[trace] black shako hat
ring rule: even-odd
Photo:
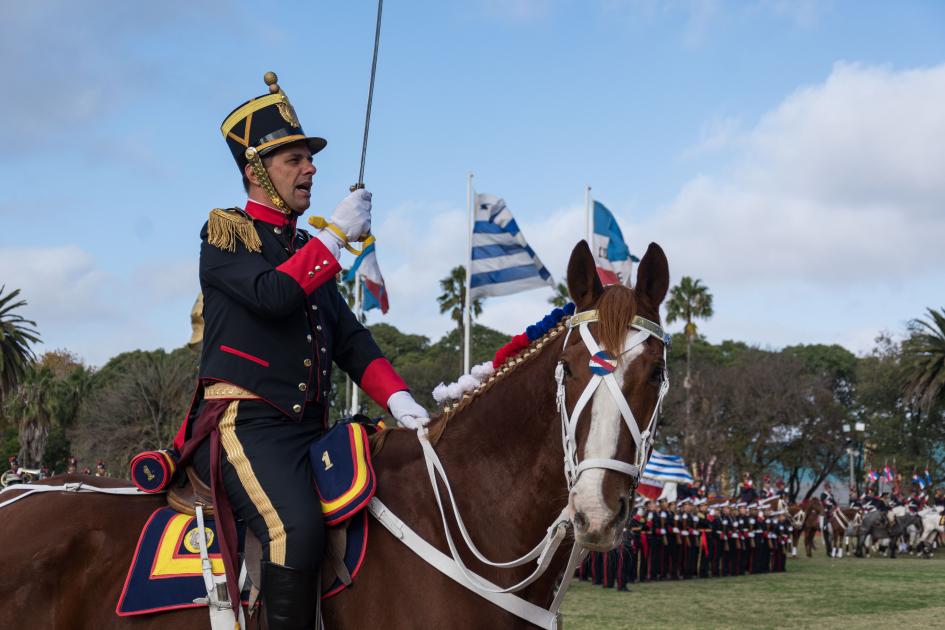
[[[264,81],[269,87],[269,93],[249,100],[237,107],[226,117],[221,126],[221,130],[241,173],[248,162],[246,151],[252,147],[260,157],[283,145],[302,140],[306,140],[312,153],[317,153],[326,146],[327,142],[324,138],[306,136],[303,130],[293,107],[277,82],[279,77],[273,72],[267,72],[264,76]]]

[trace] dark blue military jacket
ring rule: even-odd
[[[384,407],[390,394],[407,388],[382,354],[368,330],[363,327],[340,294],[335,278],[341,267],[326,247],[277,211],[250,200],[245,210],[215,210],[201,231],[200,282],[204,297],[204,336],[199,376],[201,384],[217,381],[234,384],[256,394],[286,416],[301,420],[307,406],[318,405],[327,415],[326,399],[330,393],[332,361],[348,374],[376,401]],[[183,426],[174,445],[180,448],[189,431]]]

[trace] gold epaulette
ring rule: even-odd
[[[235,252],[237,240],[242,243],[249,252],[261,252],[262,244],[253,224],[252,219],[247,216],[238,208],[224,209],[217,208],[210,212],[208,220],[208,244],[230,252]]]

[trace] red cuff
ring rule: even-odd
[[[369,364],[362,375],[359,385],[381,408],[387,409],[387,402],[392,394],[409,389],[390,363],[386,358],[381,357],[376,359]]]
[[[331,279],[341,270],[341,266],[331,253],[319,239],[313,237],[309,242],[276,269],[292,277],[301,287],[308,296],[323,284]]]

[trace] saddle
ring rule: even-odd
[[[232,620],[229,589],[239,583],[241,600],[251,612],[256,609],[260,596],[263,546],[250,528],[242,528],[233,542],[242,565],[239,576],[224,574],[225,558],[218,533],[220,511],[215,509],[212,491],[191,466],[178,467],[177,453],[169,451],[145,451],[132,460],[132,479],[140,491],[154,493],[166,490],[167,507],[157,508],[143,528],[116,611],[121,617],[209,604],[212,625],[217,611],[216,627],[227,627]],[[371,462],[371,446],[367,435],[383,428],[383,424],[362,416],[340,420],[309,449],[315,491],[321,506],[326,528],[326,545],[320,570],[320,592],[312,594],[324,600],[351,585],[365,557],[369,519],[366,507],[376,491],[376,479]]]
[[[352,583],[353,575],[359,567],[349,568],[348,556],[353,555],[349,550],[349,529],[352,537],[351,545],[356,547],[361,546],[366,542],[367,525],[366,512],[359,511],[361,518],[353,517],[343,522],[326,527],[326,547],[321,569],[322,595],[328,597],[338,592]],[[192,516],[196,515],[196,506],[201,505],[205,517],[214,517],[213,501],[211,489],[200,478],[192,466],[186,466],[181,483],[173,485],[167,492],[167,504],[177,512]],[[252,586],[249,600],[251,607],[258,597],[261,577],[262,544],[252,531],[247,528],[242,549],[247,572]]]

